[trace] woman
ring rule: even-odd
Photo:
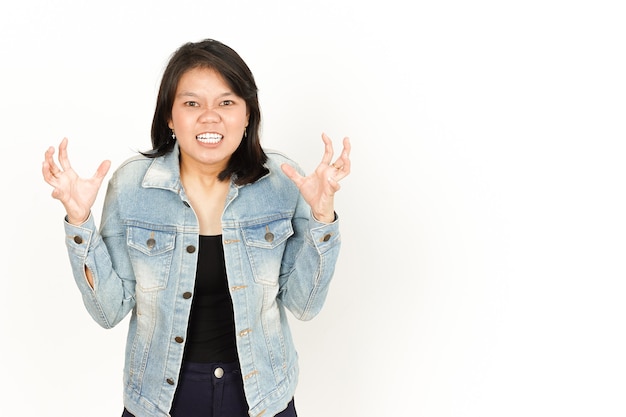
[[[323,306],[338,255],[341,240],[332,197],[350,171],[350,143],[345,137],[341,155],[333,162],[332,140],[322,134],[325,150],[321,163],[312,175],[304,176],[291,160],[279,153],[263,151],[259,138],[260,114],[256,85],[250,70],[234,50],[215,40],[184,44],[173,54],[162,78],[152,126],[152,150],[123,162],[109,181],[99,231],[90,211],[111,162],[104,161],[91,179],[80,178],[70,166],[65,138],[59,146],[58,166],[53,159],[54,148],[47,149],[42,169],[45,181],[53,187],[52,196],[61,201],[66,211],[66,242],[73,273],[88,312],[102,327],[111,328],[131,312],[124,368],[124,416],[146,417],[151,416],[296,416],[293,400],[298,374],[297,355],[290,335],[285,308],[302,320],[312,319]]]

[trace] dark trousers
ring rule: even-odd
[[[238,363],[183,363],[179,382],[170,413],[171,417],[248,417],[248,406],[244,394],[242,377]],[[293,399],[284,411],[276,415],[276,417],[297,417]],[[135,417],[125,409],[121,417]]]

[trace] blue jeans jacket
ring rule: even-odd
[[[112,328],[131,312],[126,348],[124,374],[124,406],[137,417],[168,417],[180,371],[195,279],[199,233],[198,222],[180,181],[179,166],[179,151],[177,147],[169,155],[154,159],[137,156],[123,163],[109,181],[99,231],[92,217],[79,227],[65,223],[66,243],[75,280],[81,292],[86,308],[95,321],[105,328]],[[328,224],[317,222],[296,187],[280,170],[280,163],[294,163],[279,153],[268,152],[269,174],[250,185],[238,186],[231,182],[222,219],[223,240],[228,282],[233,303],[238,353],[251,416],[273,416],[286,406],[294,395],[298,374],[297,356],[288,325],[285,308],[300,320],[309,320],[319,312],[325,300],[340,248],[338,221]],[[85,267],[89,268],[94,278],[94,289],[86,281]]]

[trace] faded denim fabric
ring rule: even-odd
[[[137,417],[167,417],[171,406],[181,365],[194,287],[199,236],[198,221],[181,184],[179,170],[179,151],[177,145],[171,154],[154,159],[137,156],[128,160],[119,167],[109,182],[99,231],[92,216],[83,225],[75,226],[65,223],[66,243],[74,276],[88,313],[103,327],[112,328],[131,312],[126,348],[124,374],[124,406]],[[238,353],[251,416],[273,416],[283,409],[294,396],[298,375],[297,355],[287,321],[286,308],[299,320],[309,320],[319,312],[325,300],[340,248],[338,221],[328,224],[316,222],[296,186],[279,170],[282,163],[296,164],[280,153],[268,152],[270,173],[253,184],[238,186],[231,182],[222,218],[223,240],[228,280],[234,311]],[[85,267],[90,269],[94,278],[94,289],[90,287],[85,276]]]

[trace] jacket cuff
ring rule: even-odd
[[[65,243],[70,254],[70,255],[77,256],[83,259],[87,257],[87,254],[92,238],[96,231],[96,226],[92,215],[90,214],[87,220],[82,225],[73,225],[68,222],[66,216],[64,221],[65,237]]]
[[[340,243],[339,220],[337,213],[335,213],[335,220],[331,223],[326,223],[316,220],[311,212],[309,224],[310,231],[314,246],[316,247],[319,253],[323,253],[327,251]]]

